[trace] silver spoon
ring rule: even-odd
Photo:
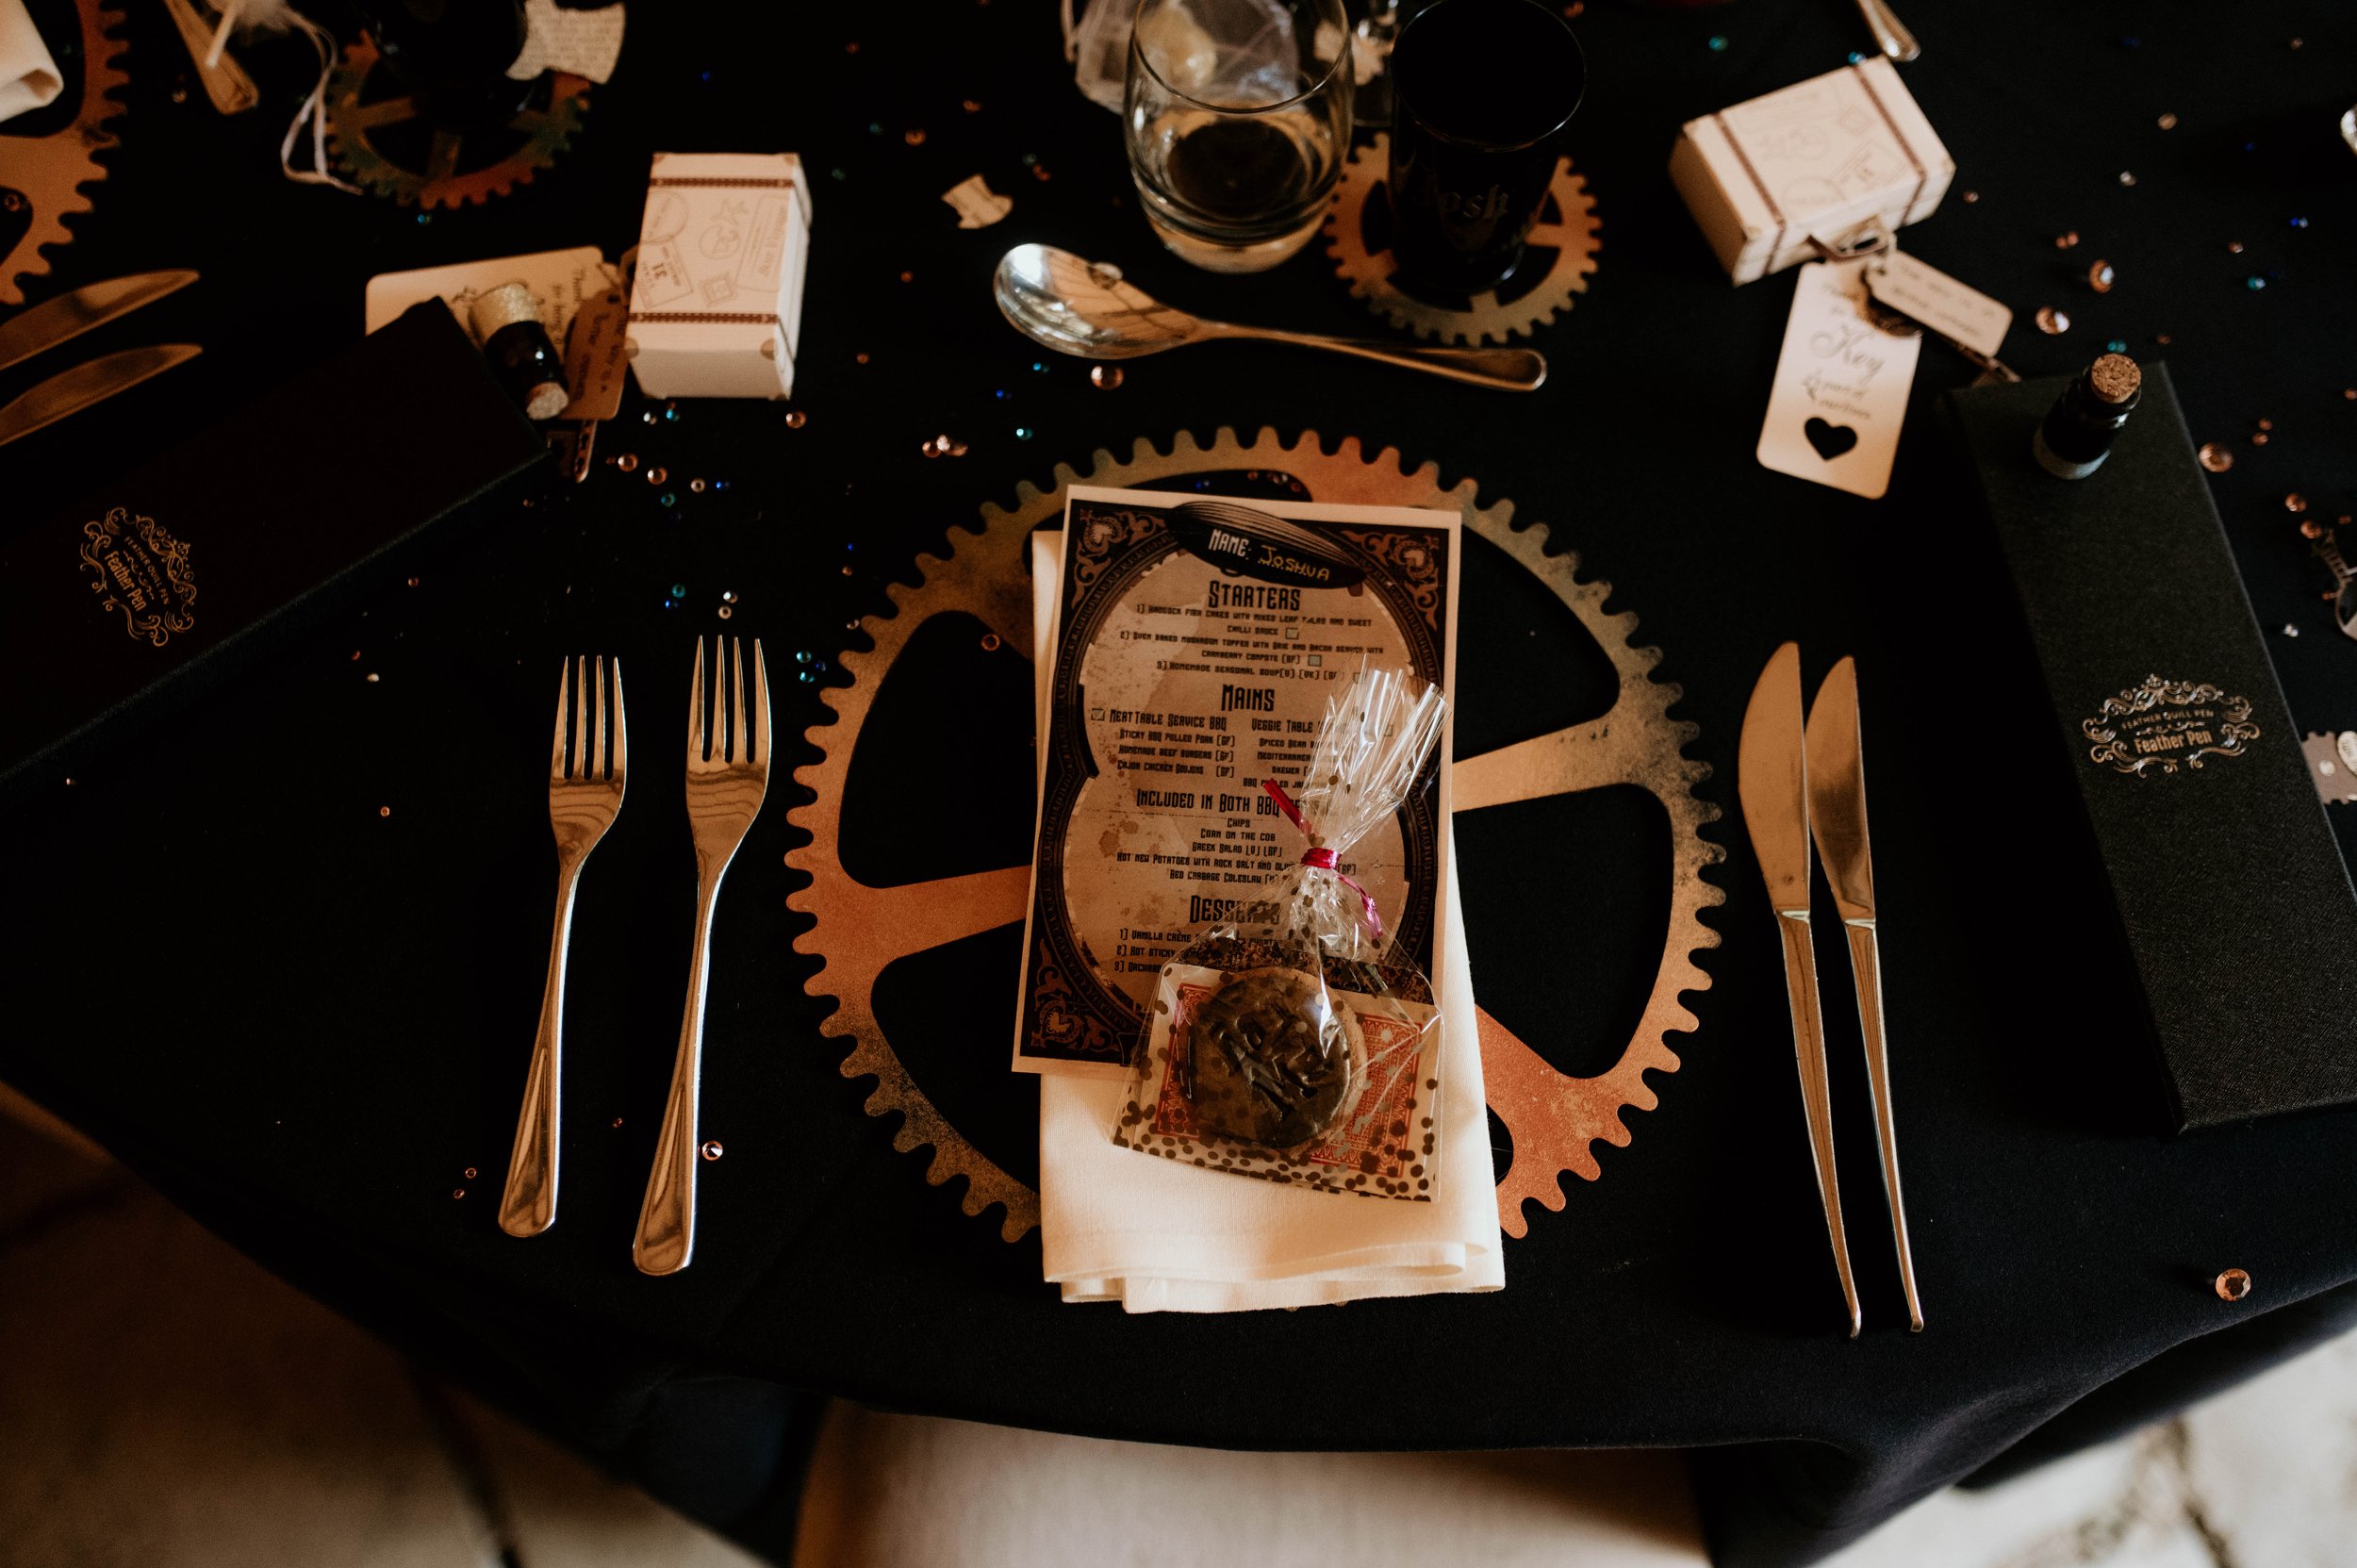
[[[1475,385],[1523,391],[1537,389],[1548,373],[1544,356],[1533,350],[1452,348],[1329,337],[1206,321],[1163,305],[1123,280],[1119,269],[1045,245],[1025,243],[1002,256],[994,278],[995,300],[1009,322],[1034,341],[1062,353],[1093,359],[1120,359],[1142,356],[1194,342],[1224,338],[1267,340],[1317,348],[1426,371]]]

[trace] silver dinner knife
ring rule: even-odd
[[[94,358],[53,376],[0,409],[0,447],[42,428],[200,355],[200,346],[188,344],[162,344],[126,350]]]
[[[141,307],[198,280],[195,271],[178,270],[143,273],[83,286],[27,308],[0,326],[0,370],[4,370],[85,332]]]
[[[1913,1267],[1896,1150],[1879,966],[1875,900],[1870,847],[1854,660],[1845,655],[1826,676],[1810,709],[1805,731],[1805,767],[1813,835],[1847,935],[1853,966],[1886,1190],[1892,1221],[1897,1256],[1913,1331],[1922,1331],[1923,1320]]]
[[[1756,684],[1746,709],[1739,751],[1739,792],[1747,830],[1774,910],[1781,937],[1799,1078],[1816,1171],[1835,1263],[1848,1312],[1850,1337],[1859,1334],[1862,1317],[1846,1245],[1835,1163],[1826,1057],[1810,923],[1810,835],[1798,644],[1787,642],[1772,656]]]

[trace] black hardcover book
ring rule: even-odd
[[[2076,482],[2052,477],[2032,457],[2033,434],[2068,382],[2064,377],[1952,393],[1948,407],[1975,468],[2031,633],[2047,690],[2135,966],[2182,1131],[2357,1099],[2357,901],[2164,367],[2146,366],[2142,400],[2098,472]]]
[[[482,354],[440,302],[427,302],[139,470],[100,486],[71,511],[0,541],[0,668],[41,674],[0,684],[0,784],[20,784],[43,762],[62,766],[145,706],[220,678],[272,634],[368,585],[408,547],[527,470],[545,454],[543,439],[497,385]],[[364,458],[377,451],[413,454],[396,463]]]

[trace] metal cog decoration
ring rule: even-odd
[[[1177,477],[1231,471],[1260,479],[1294,479],[1318,502],[1459,508],[1468,530],[1499,548],[1556,594],[1608,655],[1621,679],[1616,704],[1601,718],[1480,755],[1458,758],[1452,777],[1458,813],[1624,784],[1644,787],[1661,802],[1672,825],[1672,903],[1663,956],[1640,1022],[1615,1065],[1593,1079],[1563,1075],[1485,1011],[1477,1019],[1490,1105],[1512,1134],[1513,1160],[1496,1188],[1502,1228],[1525,1235],[1524,1200],[1564,1208],[1563,1173],[1598,1180],[1594,1140],[1625,1147],[1633,1136],[1621,1113],[1658,1103],[1643,1074],[1679,1068],[1665,1035],[1697,1027],[1679,996],[1710,985],[1693,956],[1720,940],[1699,915],[1724,899],[1700,873],[1724,854],[1698,832],[1721,813],[1692,792],[1710,767],[1683,754],[1699,728],[1668,716],[1682,691],[1652,677],[1660,651],[1634,645],[1635,615],[1604,611],[1610,585],[1578,578],[1574,553],[1547,553],[1543,525],[1514,526],[1509,501],[1480,507],[1473,479],[1442,489],[1433,462],[1409,471],[1393,448],[1367,459],[1354,437],[1328,454],[1311,431],[1288,446],[1270,429],[1246,443],[1224,427],[1207,447],[1182,432],[1165,452],[1142,439],[1125,462],[1101,450],[1086,475],[1061,464],[1048,489],[1023,483],[1013,509],[986,503],[979,531],[952,533],[947,556],[919,556],[917,584],[890,586],[894,612],[860,622],[874,646],[840,656],[850,684],[820,693],[835,718],[806,733],[824,759],[796,771],[816,799],[788,812],[812,839],[784,858],[812,881],[787,901],[816,922],[795,946],[823,962],[808,991],[839,1001],[822,1032],[850,1046],[840,1070],[848,1078],[874,1078],[867,1113],[903,1117],[893,1142],[902,1153],[931,1146],[930,1182],[964,1178],[966,1213],[1001,1207],[1000,1235],[1014,1243],[1039,1223],[1039,1198],[955,1129],[914,1080],[877,1020],[876,982],[897,961],[1023,920],[1030,885],[1028,864],[892,887],[865,884],[845,871],[838,853],[846,782],[879,689],[920,626],[938,614],[970,615],[1008,648],[1030,649],[1030,535],[1061,514],[1066,486],[1150,487]]]
[[[1526,273],[1508,279],[1504,291],[1454,296],[1402,282],[1385,239],[1390,219],[1385,185],[1388,167],[1388,135],[1378,134],[1353,153],[1343,171],[1337,202],[1326,223],[1327,250],[1352,293],[1396,327],[1412,330],[1417,337],[1467,345],[1508,342],[1513,336],[1533,337],[1535,328],[1569,309],[1596,269],[1600,224],[1583,177],[1573,171],[1569,157],[1560,159],[1546,200],[1527,238]]]
[[[333,73],[325,95],[329,141],[341,173],[371,193],[430,209],[485,203],[532,180],[537,171],[550,168],[569,145],[587,110],[591,82],[583,76],[562,72],[545,73],[526,106],[500,126],[464,132],[424,121],[414,99],[396,89],[371,97],[371,77],[381,58],[372,39],[364,35],[349,46]]]
[[[47,273],[52,268],[43,249],[69,245],[74,236],[62,220],[92,209],[80,187],[107,177],[95,156],[119,144],[105,124],[124,112],[115,96],[129,79],[116,62],[127,45],[108,36],[124,20],[121,12],[94,0],[77,0],[80,105],[70,124],[42,138],[0,135],[0,232],[14,225],[9,220],[25,218],[28,226],[0,260],[0,306],[25,303],[24,279]]]

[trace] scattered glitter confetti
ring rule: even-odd
[[[618,470],[624,473],[630,473],[637,469],[639,461],[635,454],[624,454],[613,459]]]
[[[665,482],[668,476],[668,470],[660,466],[648,468],[645,475],[647,482],[651,485],[659,485]]]
[[[2260,418],[2256,422],[2256,427],[2263,431],[2271,431],[2274,427],[2274,421],[2269,418]]]
[[[700,477],[691,477],[687,487],[691,493],[702,493],[707,487],[706,481]]]
[[[2198,450],[2198,458],[2202,468],[2212,472],[2225,472],[2233,466],[2234,458],[2230,450],[2216,442],[2205,442]]]
[[[2255,446],[2265,446],[2268,444],[2270,437],[2265,431],[2252,434],[2250,440],[2251,444]]]
[[[1036,433],[1030,426],[1016,426],[1014,430],[1014,437],[1019,440],[1030,440]]]
[[[676,503],[676,493],[671,491],[664,491],[659,498],[659,503],[666,507],[673,507]]]
[[[2304,39],[2298,37],[2293,37],[2288,41],[2288,47],[2294,50],[2301,49],[2304,45]]]
[[[466,1189],[462,1188],[453,1189],[452,1196],[453,1200],[463,1200],[466,1196]]]
[[[784,417],[784,422],[789,429],[800,429],[807,423],[807,416],[803,411],[798,409],[788,411]]]
[[[1045,360],[1034,360],[1030,367],[1032,372],[1038,374],[1047,374],[1049,371],[1049,365]]]
[[[719,619],[731,619],[733,613],[732,607],[726,605],[718,606],[717,613]]]
[[[390,817],[390,807],[387,805],[380,806],[380,818],[386,818]]]
[[[926,141],[926,132],[921,128],[912,128],[904,133],[903,139],[906,144],[912,146],[920,146]]]
[[[2069,329],[2071,322],[2067,314],[2051,306],[2043,306],[2038,309],[2035,319],[2039,330],[2049,335],[2060,335]]]
[[[2295,491],[2286,494],[2283,499],[2283,503],[2287,512],[2298,514],[2308,511],[2308,501],[2304,494]]]
[[[2119,184],[2123,187],[2134,187],[2136,183],[2136,176],[2130,171],[2121,171],[2118,177]]]
[[[611,1119],[610,1127],[618,1131],[624,1124],[624,1118],[617,1116]]]
[[[2313,518],[2303,520],[2299,526],[2299,531],[2304,537],[2314,539],[2321,537],[2325,532],[2324,525]]]
[[[1125,377],[1125,371],[1119,366],[1100,364],[1092,368],[1089,378],[1093,387],[1104,390],[1115,389],[1123,384]]]
[[[2174,341],[2169,334],[2156,334],[2153,341],[2158,345],[2167,346]]]
[[[1027,152],[1021,155],[1021,163],[1028,168],[1035,165],[1039,162],[1038,155],[1033,152]]]
[[[838,182],[845,181],[848,177],[845,170],[839,167],[834,167],[830,170],[831,178]]]
[[[2127,345],[2124,339],[2114,338],[2108,341],[2106,345],[2107,352],[2114,354],[2125,354],[2127,350]]]
[[[799,665],[807,665],[813,662],[814,655],[809,651],[799,651],[794,654],[795,662]]]
[[[2241,241],[2229,241],[2226,246],[2227,252],[2232,255],[2238,255],[2243,253],[2245,247]]]
[[[1031,170],[1031,173],[1037,181],[1046,182],[1052,178],[1052,173],[1046,165],[1036,165]]]
[[[675,583],[671,588],[671,594],[676,598],[684,598],[687,592],[686,586],[683,583]]]
[[[721,596],[723,602],[733,604],[738,602],[738,597],[733,591],[724,590]]]
[[[376,672],[370,672],[365,677],[366,684],[379,684],[380,678]]]
[[[981,646],[984,652],[997,652],[1001,645],[1001,638],[996,633],[987,633],[981,638]]]
[[[413,588],[420,585],[420,578],[412,576],[406,579],[406,586]]]
[[[1979,192],[1975,190],[1967,190],[1962,194],[1961,200],[1968,205],[1975,204],[1980,198]]]
[[[962,101],[962,107],[964,111],[970,114],[980,112],[982,107],[981,102],[969,98]]]
[[[2229,1268],[2218,1274],[2214,1281],[2214,1289],[2220,1299],[2230,1302],[2236,1302],[2248,1296],[2253,1288],[2251,1278],[2247,1271],[2240,1268]]]
[[[1712,35],[1707,41],[1707,46],[1711,52],[1718,53],[1722,52],[1728,47],[1728,40],[1722,35]]]
[[[722,1157],[723,1147],[718,1140],[707,1140],[702,1145],[701,1150],[701,1157],[707,1161],[717,1161]]]
[[[2251,274],[2246,279],[2247,289],[2253,290],[2264,289],[2267,285],[2267,281],[2264,276],[2257,274]]]
[[[2116,283],[2116,271],[2108,261],[2099,259],[2088,268],[2087,278],[2089,285],[2097,293],[2109,292]]]
[[[472,1180],[478,1177],[478,1168],[470,1166],[464,1169],[463,1175],[466,1180]]]
[[[642,411],[641,420],[643,423],[651,425],[657,422],[658,419],[657,413],[651,409]]]
[[[2069,249],[2080,244],[2080,237],[2076,231],[2068,231],[2056,237],[2054,243],[2058,249]]]
[[[2178,116],[2172,112],[2165,112],[2158,117],[2157,124],[2159,128],[2165,131],[2174,129],[2180,122]]]
[[[2342,394],[2345,401],[2357,401],[2357,388],[2345,388]]]
[[[869,364],[871,357],[869,353],[863,351],[855,353],[854,358],[855,364],[863,366]]]
[[[898,275],[899,281],[906,284],[914,281],[914,271],[902,271]]]
[[[2296,637],[2299,635],[2299,631],[2297,625],[2286,622],[2283,629],[2283,635],[2288,637]]]

